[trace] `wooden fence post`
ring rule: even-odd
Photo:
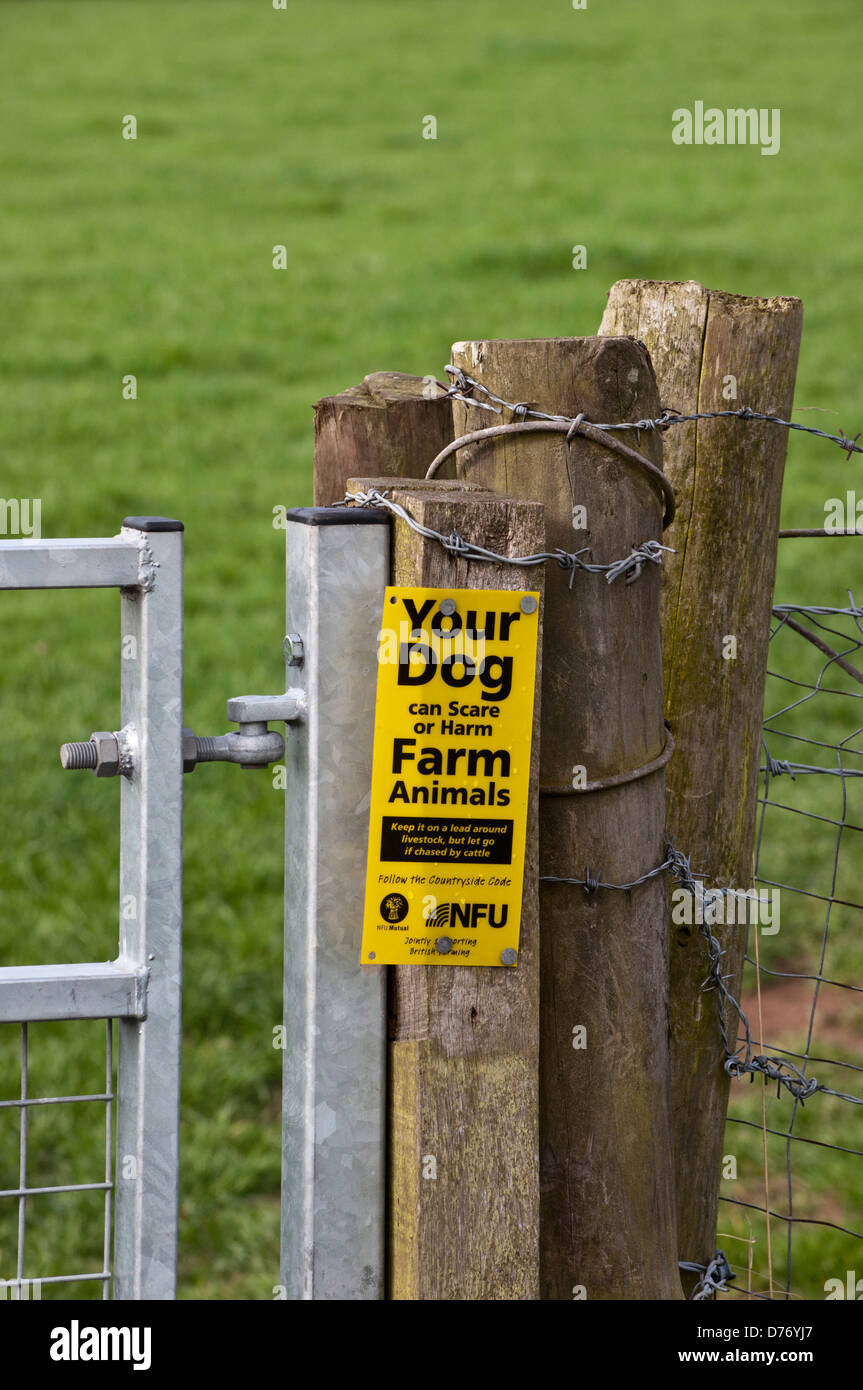
[[[679,1299],[667,1023],[667,876],[662,873],[629,892],[541,883],[541,1298]],[[663,764],[668,755],[663,717],[657,567],[649,564],[636,582],[607,584],[604,574],[567,573],[550,569],[547,578],[543,660],[540,826],[540,874],[585,879],[587,868],[609,883],[628,884],[665,860]],[[589,545],[591,561],[609,564],[646,540],[661,540],[663,505],[655,480],[611,450],[583,437],[516,433],[467,447],[457,455],[459,475],[497,491],[544,502],[547,546],[572,552]],[[647,350],[629,338],[457,342],[451,362],[506,400],[608,423],[656,414],[659,399]],[[454,402],[456,436],[495,422],[484,411]],[[658,437],[626,438],[656,465],[662,456]]]
[[[379,372],[368,375],[361,384],[334,396],[321,398],[315,406],[314,483],[314,505],[328,505],[343,500],[348,477],[359,475],[423,477],[431,460],[452,438],[452,407],[444,389],[431,379],[395,372]]]
[[[413,965],[390,967],[388,1297],[399,1300],[535,1300],[539,1294],[538,1088],[539,1046],[539,998],[537,805],[540,703],[536,698],[520,947],[516,969]],[[466,539],[511,556],[544,549],[542,507],[451,482],[406,481],[394,488],[392,478],[351,478],[349,489],[383,488],[419,522],[448,536],[455,528]],[[420,587],[543,590],[544,567],[525,569],[502,564],[466,562],[396,519],[392,543],[393,583]],[[423,1165],[434,1158],[434,1175]]]
[[[761,725],[787,431],[772,425],[724,419],[672,426],[664,435],[665,465],[677,497],[677,512],[667,540],[677,551],[663,570],[662,615],[666,710],[677,748],[667,773],[669,834],[709,885],[749,887],[752,872]],[[646,344],[654,365],[662,404],[686,413],[747,407],[790,419],[802,322],[802,304],[795,298],[747,298],[708,290],[696,282],[620,281],[611,288],[600,334],[631,334]],[[715,1249],[721,1162],[728,1088],[714,995],[700,993],[708,957],[698,930],[672,924],[670,1012],[680,1258],[705,1264]],[[744,928],[715,928],[725,950],[724,969],[739,986],[744,952]],[[736,1035],[736,1020],[728,1017],[731,1038]]]

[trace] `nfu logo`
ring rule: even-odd
[[[454,928],[462,927],[467,930],[476,931],[478,927],[485,919],[493,929],[503,928],[508,918],[508,905],[485,903],[462,903],[446,903],[434,906],[426,914],[426,919],[435,930],[447,927]]]

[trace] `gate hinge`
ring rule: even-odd
[[[190,772],[201,762],[234,762],[246,769],[264,768],[284,757],[285,743],[282,734],[267,727],[270,721],[283,722],[287,725],[303,719],[307,711],[306,691],[290,687],[284,694],[273,696],[239,696],[227,701],[228,718],[239,725],[238,730],[217,736],[197,737],[190,729],[183,729],[183,773]],[[61,763],[65,770],[91,770],[99,777],[121,775],[132,776],[138,763],[138,741],[133,725],[118,731],[92,733],[89,741],[63,744],[60,751]]]
[[[197,738],[190,730],[183,730],[183,772],[191,772],[199,762],[225,761],[237,763],[247,770],[266,767],[284,757],[285,743],[281,734],[268,728],[268,721],[283,722],[287,725],[302,719],[308,710],[306,692],[299,688],[289,688],[284,694],[276,696],[239,696],[227,701],[227,717],[239,726],[238,731],[214,737]]]

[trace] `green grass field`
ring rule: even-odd
[[[186,523],[186,720],[200,733],[223,731],[228,695],[276,689],[282,677],[283,533],[272,526],[273,507],[311,501],[312,402],[382,368],[440,375],[454,339],[593,334],[609,287],[618,277],[694,278],[731,292],[800,295],[806,307],[797,403],[836,413],[796,417],[828,427],[863,428],[860,370],[862,128],[848,63],[861,35],[858,0],[734,0],[710,10],[683,0],[526,6],[517,1],[321,0],[275,12],[268,0],[0,0],[0,449],[3,497],[41,497],[43,535],[113,535],[126,513],[174,514]],[[181,1296],[267,1300],[278,1280],[280,1057],[271,1040],[281,1013],[282,809],[268,775],[205,767],[186,780],[185,954]],[[119,629],[115,595],[5,595],[0,636],[3,963],[106,958],[116,952],[117,786],[61,775],[56,746],[118,721]],[[671,109],[696,101],[782,109],[782,150],[772,159],[751,148],[678,148],[670,142]],[[43,1274],[100,1263],[99,1195],[32,1202],[30,1254]],[[863,578],[858,542],[785,542],[777,593],[786,600],[838,605]],[[791,437],[783,524],[820,526],[826,499],[862,485],[860,467],[825,442]],[[69,1092],[102,1085],[99,1024],[94,1035],[59,1025],[32,1030],[39,1088]],[[101,1137],[54,1116],[34,1125],[32,1176],[50,1182],[101,1177]],[[863,1224],[863,1162],[813,1149],[806,1170],[810,1204],[829,1198],[856,1230]],[[862,1265],[858,1246],[811,1227],[795,1258],[794,1288],[821,1297],[824,1279]],[[863,1127],[813,1099],[804,1114],[820,1136],[863,1149]],[[740,1195],[758,1201],[758,1133],[739,1130]],[[17,1116],[0,1110],[0,1188],[17,1182]],[[14,1274],[14,1214],[8,1201],[0,1215],[0,1276]],[[863,978],[863,950],[848,921],[841,968]],[[15,1036],[2,1043],[3,1096],[17,1088]],[[799,855],[801,829],[777,830],[779,865]],[[588,246],[588,270],[571,269],[573,244]],[[137,116],[138,140],[120,138],[124,115]],[[138,400],[121,398],[124,375],[137,376]],[[287,246],[288,269],[272,269],[273,245]],[[437,116],[438,139],[421,138],[425,115]],[[783,1208],[779,1153],[774,1206]]]

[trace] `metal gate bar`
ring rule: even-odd
[[[110,1180],[110,1128],[106,1137],[106,1181],[74,1186],[106,1189],[106,1262],[112,1186],[115,1192],[114,1297],[121,1299],[172,1299],[176,1290],[182,895],[182,766],[183,530],[181,522],[157,517],[126,519],[119,536],[108,539],[0,541],[0,589],[118,587],[122,596],[122,720],[132,763],[125,771],[121,797],[120,942],[115,962],[0,968],[0,1022],[57,1019],[119,1019],[116,1168],[113,1185]],[[22,1113],[22,1150],[26,1150],[26,1113],[32,1102],[75,1103],[90,1097],[28,1097],[25,1052],[22,1058],[22,1095],[16,1102]],[[24,1204],[39,1193],[20,1183],[19,1249],[16,1284],[38,1280],[23,1273]],[[107,1262],[100,1274],[51,1276],[50,1283],[108,1277]],[[109,1119],[112,1104],[109,1043],[105,1100]]]
[[[312,508],[287,512],[287,623],[291,675],[307,692],[308,716],[286,739],[284,1106],[281,1282],[287,1299],[364,1300],[383,1298],[385,1137],[385,970],[359,964],[364,893],[379,629],[389,566],[389,520],[387,512]]]
[[[121,1299],[173,1299],[176,1293],[181,1017],[183,644],[183,532],[181,523],[135,518],[148,556],[143,557],[144,583],[122,591],[122,629],[124,641],[134,638],[138,659],[122,661],[122,723],[138,730],[139,751],[137,773],[123,780],[121,795],[120,909],[120,957],[149,971],[146,1021],[124,1017],[119,1020],[114,1296]]]

